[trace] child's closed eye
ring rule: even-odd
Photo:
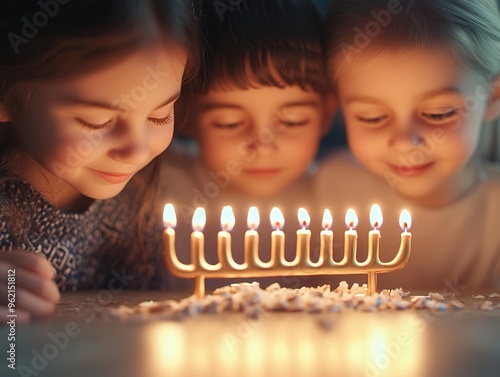
[[[428,112],[424,112],[423,111],[422,116],[434,122],[441,122],[446,121],[458,114],[458,110],[456,109],[451,109],[453,110],[443,112],[441,111]]]
[[[173,106],[170,106],[170,107],[164,110],[158,111],[156,111],[153,113],[148,117],[148,121],[154,125],[157,126],[163,127],[169,125],[173,120],[174,110]],[[169,110],[168,111],[168,112],[165,116],[165,110]]]
[[[215,128],[224,129],[229,129],[227,130],[235,129],[244,125],[245,123],[244,121],[241,121],[237,122],[229,122],[225,123],[221,122],[214,122],[212,123]]]
[[[298,127],[307,125],[309,122],[309,120],[308,119],[298,120],[292,120],[280,119],[280,123],[286,127]]]
[[[381,115],[379,116],[359,116],[357,117],[358,121],[374,125],[378,124],[384,120],[388,118],[388,115]]]
[[[165,126],[171,123],[173,119],[173,117],[171,113],[169,113],[166,117],[162,118],[157,118],[149,117],[148,120],[154,124],[158,126]]]
[[[92,131],[100,131],[108,129],[112,127],[113,126],[113,122],[112,120],[108,120],[104,122],[100,123],[96,123],[88,122],[82,119],[76,117],[76,121],[83,127]]]

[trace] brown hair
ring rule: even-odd
[[[0,99],[7,110],[11,121],[7,123],[0,123],[0,179],[17,176],[17,168],[11,164],[13,153],[23,153],[17,142],[16,120],[28,105],[30,96],[29,82],[47,80],[81,74],[124,57],[139,45],[158,43],[174,43],[183,47],[188,51],[188,60],[183,79],[183,88],[196,76],[199,63],[198,51],[199,43],[194,5],[195,1],[177,0],[80,0],[45,2],[17,0],[5,0],[0,3],[0,35],[8,37],[0,39]],[[141,228],[144,224],[147,212],[153,208],[158,182],[159,161],[157,157],[133,179],[140,184],[140,195],[144,201],[138,217],[137,236],[143,244]],[[1,203],[3,212],[9,212],[8,203]],[[10,207],[10,212],[14,214],[16,209]]]

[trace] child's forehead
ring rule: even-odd
[[[392,70],[397,69],[402,70],[407,69],[410,76],[415,66],[414,62],[419,61],[418,67],[424,70],[427,66],[430,73],[435,66],[444,67],[449,71],[461,76],[470,75],[472,72],[461,60],[459,56],[449,49],[444,49],[438,46],[421,47],[405,46],[395,47],[388,45],[382,45],[377,48],[373,48],[354,52],[349,55],[339,54],[329,61],[330,67],[335,81],[346,75],[354,75],[365,74],[376,71],[383,72],[389,76]]]
[[[485,90],[488,83],[481,75],[461,64],[449,55],[438,49],[405,50],[387,51],[383,53],[368,55],[355,59],[348,64],[343,63],[335,72],[335,80],[337,92],[343,97],[371,97],[376,98],[383,97],[387,94],[393,97],[394,92],[399,94],[395,97],[400,99],[404,96],[409,96],[415,100],[423,98],[422,95],[432,93],[474,93],[478,90]]]
[[[231,109],[237,111],[242,111],[254,114],[259,114],[263,116],[280,110],[295,108],[310,109],[316,111],[322,111],[325,104],[323,96],[311,90],[305,90],[297,85],[292,85],[283,87],[269,86],[262,85],[254,88],[240,89],[227,89],[215,88],[210,90],[201,97],[199,103],[199,111],[206,112],[219,110],[226,111]]]
[[[265,101],[265,97],[258,97],[260,96],[273,95],[277,100],[282,99],[304,98],[308,97],[321,98],[320,94],[312,90],[302,88],[298,85],[286,85],[282,86],[264,85],[254,85],[256,86],[242,88],[234,86],[227,86],[223,87],[219,86],[214,86],[204,93],[201,97],[204,100],[218,98],[227,98],[235,101],[239,98],[252,97]]]

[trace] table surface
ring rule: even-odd
[[[180,320],[160,320],[141,322],[104,321],[101,317],[103,306],[134,305],[142,301],[153,300],[179,299],[188,295],[183,293],[172,294],[160,291],[127,291],[104,297],[103,292],[64,293],[54,315],[28,324],[15,326],[16,371],[8,369],[4,346],[0,376],[47,376],[54,377],[139,376],[143,377],[164,376],[342,376],[352,377],[363,376],[431,377],[500,376],[500,309],[485,312],[473,309],[436,314],[423,310],[412,310],[371,312],[347,311],[325,314],[289,313],[281,312],[265,313],[258,319],[247,318],[242,313],[204,314]],[[0,330],[1,343],[6,344],[10,329],[4,325]],[[470,303],[475,301],[471,294],[464,294],[460,299]],[[491,299],[497,305],[500,299]]]

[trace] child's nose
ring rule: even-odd
[[[419,132],[417,128],[407,128],[405,129],[399,129],[395,131],[390,140],[390,146],[402,152],[410,151],[420,146],[425,145],[425,140],[423,136]]]
[[[115,147],[109,151],[109,155],[114,159],[123,163],[139,165],[147,161],[150,156],[150,150],[148,130],[147,125],[138,127],[138,126],[129,126],[123,126],[123,129],[117,137],[117,141]]]
[[[261,155],[268,155],[273,153],[277,150],[276,135],[271,132],[267,132],[264,128],[259,130],[257,130],[250,135],[247,140],[248,149],[256,152]]]

